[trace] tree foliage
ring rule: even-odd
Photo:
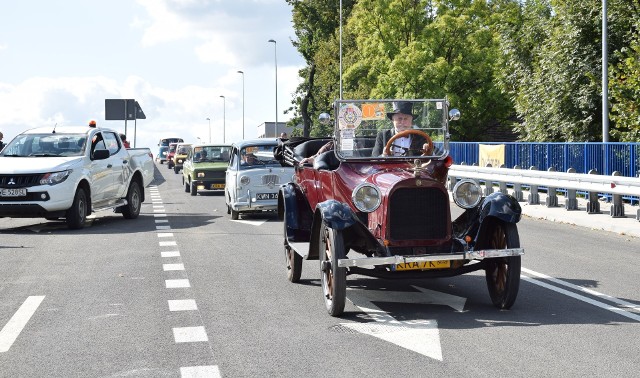
[[[343,73],[342,78],[343,98],[448,98],[452,106],[460,108],[464,117],[452,125],[453,140],[484,140],[487,130],[512,126],[523,141],[597,141],[601,133],[601,0],[361,0],[343,2]],[[303,79],[293,103],[294,121],[304,123],[304,135],[327,135],[332,130],[314,122],[318,113],[329,110],[333,100],[340,97],[340,49],[338,0],[287,0],[293,7],[293,18],[297,39],[295,43],[308,65],[299,72]],[[609,48],[612,136],[621,140],[638,139],[639,110],[637,103],[639,88],[638,0],[609,0]]]

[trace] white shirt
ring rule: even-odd
[[[408,149],[411,145],[411,140],[410,136],[406,137],[402,137],[397,139],[393,142],[393,147],[392,151],[394,156],[400,156],[404,154],[406,150],[404,149],[403,148],[407,148]],[[402,148],[398,148],[400,147],[404,147]]]

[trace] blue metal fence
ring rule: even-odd
[[[505,167],[512,168],[517,165],[525,169],[535,166],[539,170],[547,170],[552,166],[556,171],[565,172],[570,168],[576,169],[576,173],[587,173],[594,168],[599,174],[610,175],[615,171],[620,172],[622,176],[633,177],[640,177],[640,143],[599,143],[595,142],[575,143],[545,143],[511,142],[504,143],[492,142],[450,142],[450,154],[454,160],[455,164],[462,164],[471,165],[479,163],[479,144],[498,145],[505,145]]]

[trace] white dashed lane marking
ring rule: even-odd
[[[174,311],[193,311],[197,310],[197,305],[194,299],[186,299],[184,300],[168,300],[168,302],[169,310],[173,312]]]
[[[13,344],[21,332],[46,296],[29,296],[23,303],[5,326],[0,331],[0,353],[7,352]]]
[[[159,244],[161,247],[164,246],[175,246],[177,245],[175,241],[163,241],[159,242]]]
[[[189,288],[190,284],[188,279],[167,279],[169,280],[165,280],[166,288]]]
[[[182,367],[180,370],[181,378],[217,378],[221,377],[220,371],[217,366],[196,366],[192,367]]]
[[[163,270],[166,271],[181,271],[185,270],[184,265],[185,264],[180,263],[176,263],[174,264],[163,264]]]
[[[161,257],[165,258],[176,257],[180,257],[180,252],[178,251],[164,251],[166,252],[161,252]]]
[[[173,328],[174,339],[176,343],[195,342],[208,342],[208,337],[205,330],[204,326],[197,326],[195,327],[179,327]]]

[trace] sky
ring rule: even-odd
[[[147,117],[126,123],[127,138],[138,147],[150,147],[155,155],[159,138],[170,136],[182,137],[187,142],[208,142],[210,135],[212,143],[235,142],[244,138],[256,138],[259,124],[276,121],[287,121],[292,115],[284,113],[291,105],[292,95],[300,82],[298,71],[305,63],[290,41],[295,38],[290,7],[284,0],[22,0],[18,1],[0,0],[0,130],[6,143],[23,131],[35,127],[61,125],[87,125],[92,118],[101,126],[125,132],[125,121],[105,121],[105,99],[136,99]]]

